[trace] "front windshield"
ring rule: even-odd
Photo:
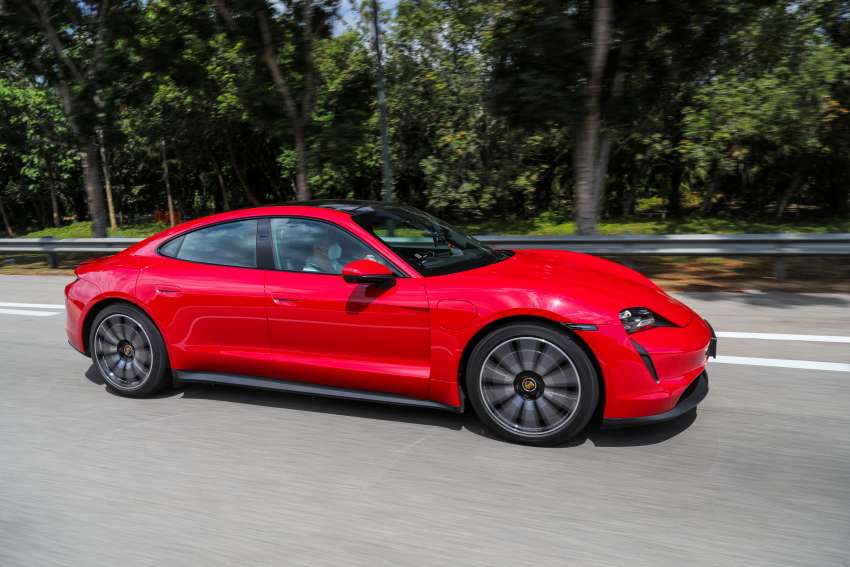
[[[447,274],[483,266],[504,259],[509,253],[494,250],[461,231],[430,215],[409,207],[389,206],[377,208],[364,207],[362,211],[353,211],[353,220],[382,241],[423,275],[428,276]]]

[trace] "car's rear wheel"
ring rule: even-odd
[[[134,306],[122,303],[108,306],[96,315],[91,328],[90,349],[92,359],[98,371],[107,384],[120,394],[131,397],[145,397],[159,392],[169,385],[170,374],[169,361],[163,340],[157,328],[147,315]]]
[[[502,437],[515,442],[538,445],[549,445],[563,443],[583,430],[593,415],[599,399],[599,386],[594,365],[582,347],[567,334],[541,324],[525,323],[508,325],[497,329],[485,336],[474,348],[469,358],[466,370],[466,391],[478,416],[491,431]]]

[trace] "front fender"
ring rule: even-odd
[[[461,399],[458,387],[463,371],[464,354],[481,333],[502,322],[524,319],[533,319],[549,322],[555,325],[574,323],[601,325],[607,321],[604,315],[558,296],[550,296],[526,291],[523,301],[531,307],[518,307],[519,301],[512,301],[506,293],[498,300],[504,304],[495,309],[492,301],[474,304],[474,316],[469,317],[469,309],[462,304],[467,303],[450,300],[436,301],[437,309],[436,325],[432,325],[430,399],[450,406],[461,406]],[[441,321],[467,321],[462,325],[443,325]],[[458,314],[441,313],[447,309],[458,309]]]

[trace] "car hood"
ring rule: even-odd
[[[591,255],[559,250],[516,250],[512,257],[477,270],[480,276],[513,282],[512,286],[532,290],[547,289],[604,315],[607,320],[616,321],[621,310],[632,307],[646,307],[679,327],[688,325],[694,313],[685,305],[669,295],[644,276],[635,271],[620,264]]]

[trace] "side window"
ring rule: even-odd
[[[344,265],[354,260],[367,258],[386,264],[380,256],[360,241],[343,230],[325,222],[299,218],[272,218],[271,223],[271,231],[275,266],[277,270],[311,272],[329,274],[341,274]]]
[[[257,220],[246,220],[215,225],[188,233],[169,242],[160,249],[161,254],[182,260],[228,266],[257,268],[256,252]]]
[[[161,254],[173,258],[177,258],[179,251],[184,239],[184,236],[180,236],[169,241],[164,245],[159,250]]]

